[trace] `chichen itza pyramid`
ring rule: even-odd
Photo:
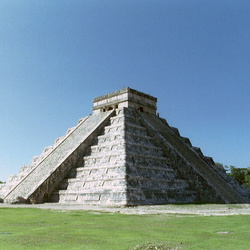
[[[157,115],[156,98],[130,88],[125,88],[121,90],[94,99],[93,108],[93,114],[79,120],[78,125],[68,130],[65,136],[57,139],[53,146],[45,148],[41,155],[33,158],[30,164],[22,167],[19,173],[10,177],[5,184],[0,185],[0,196],[1,202],[10,203],[36,203],[53,202],[77,204],[128,205],[166,204],[173,203],[250,203],[250,192],[246,187],[241,186],[220,167],[216,165],[211,157],[204,156],[199,148],[192,146],[190,140],[181,136],[176,128],[169,126],[166,120]]]

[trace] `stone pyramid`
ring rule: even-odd
[[[179,203],[248,203],[250,199],[250,191],[245,187],[240,185],[221,168],[216,166],[212,158],[204,156],[199,148],[192,146],[188,138],[181,137],[177,129],[169,126],[165,119],[156,116],[156,98],[130,88],[126,88],[94,99],[93,114],[80,120],[77,126],[68,130],[65,136],[57,139],[53,146],[46,148],[40,156],[34,158],[30,164],[22,167],[18,174],[10,177],[6,184],[0,186],[0,195],[2,202],[11,203],[33,203],[54,202],[78,204],[126,205],[137,205]]]

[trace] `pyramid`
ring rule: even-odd
[[[45,148],[41,155],[33,158],[30,164],[22,167],[18,174],[10,177],[6,183],[0,186],[0,197],[2,202],[9,203],[36,203],[53,202],[77,204],[124,205],[146,205],[178,203],[250,203],[250,192],[246,187],[239,185],[235,179],[227,175],[224,169],[216,165],[211,157],[204,156],[200,148],[193,147],[189,139],[180,136],[178,129],[169,126],[166,120],[157,116],[157,98],[130,88],[123,89],[103,96],[95,98],[93,104],[93,113],[85,118],[80,119],[76,127],[69,129],[64,137],[58,138],[52,146]]]

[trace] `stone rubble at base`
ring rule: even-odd
[[[33,158],[30,164],[22,167],[18,174],[10,177],[5,185],[0,185],[0,197],[4,203],[32,203],[55,202],[70,204],[128,205],[146,205],[178,203],[250,203],[250,190],[240,185],[221,168],[215,165],[212,158],[204,156],[199,148],[193,147],[189,139],[180,136],[178,129],[169,126],[165,119],[156,116],[156,98],[130,88],[126,88],[94,99],[93,114],[80,120],[77,126],[68,130],[66,135],[57,139],[53,146],[45,148],[41,155]]]

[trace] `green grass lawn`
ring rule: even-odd
[[[250,215],[226,216],[213,216],[167,215],[125,215],[117,213],[98,213],[83,211],[70,211],[64,212],[38,209],[34,208],[0,208],[0,249],[93,249],[228,249],[250,249]]]

